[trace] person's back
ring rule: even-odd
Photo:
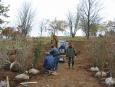
[[[55,56],[59,56],[59,52],[58,48],[54,47],[52,47],[50,51],[51,54],[55,57]]]
[[[62,44],[59,48],[60,55],[61,54],[65,54],[65,44]]]
[[[58,48],[61,49],[65,49],[65,44],[63,44]]]
[[[75,55],[75,49],[74,48],[69,46],[66,50],[66,56],[69,57],[74,57]]]
[[[68,63],[69,69],[72,64],[72,68],[74,68],[74,58],[76,55],[75,49],[73,48],[71,44],[70,44],[68,48],[66,50],[66,56],[68,59]]]
[[[54,46],[52,46],[50,52],[51,56],[52,54],[55,60],[55,69],[53,70],[57,70],[58,66],[59,59],[60,55],[58,48],[57,48]]]
[[[44,68],[48,70],[53,70],[54,66],[54,61],[55,61],[53,56],[49,54],[45,57],[44,64]]]
[[[47,61],[49,65],[53,65],[54,61],[54,59],[52,55],[48,55],[47,57]]]

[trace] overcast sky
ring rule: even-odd
[[[9,14],[10,18],[9,17],[10,25],[13,25],[14,26],[16,22],[16,20],[18,13],[18,9],[20,9],[22,5],[23,2],[26,1],[31,1],[32,5],[36,12],[36,19],[35,17],[36,21],[35,19],[36,22],[35,22],[37,26],[35,27],[34,28],[31,33],[31,35],[36,36],[37,36],[39,31],[38,32],[38,27],[37,23],[38,25],[40,21],[44,19],[48,19],[52,20],[56,17],[58,19],[60,19],[65,20],[66,18],[67,12],[70,11],[75,10],[75,8],[76,8],[79,1],[80,0],[1,0],[4,1],[5,4],[9,4],[10,6],[10,10],[8,14]],[[104,7],[102,12],[101,15],[103,18],[103,20],[111,20],[115,19],[115,0],[103,0],[103,7]],[[81,35],[81,34],[80,30],[78,34]]]

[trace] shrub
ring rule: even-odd
[[[87,49],[88,49],[88,52],[91,58],[92,62],[92,66],[98,66],[101,70],[105,70],[103,69],[107,68],[109,67],[105,67],[108,63],[108,51],[106,43],[107,43],[105,39],[103,38],[96,38],[92,40]]]

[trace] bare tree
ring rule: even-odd
[[[43,31],[47,29],[48,21],[49,20],[45,20],[41,21],[41,22],[39,26],[40,28],[40,36],[42,36]]]
[[[1,0],[0,1],[0,31],[2,29],[1,26],[3,23],[8,22],[3,19],[9,17],[7,14],[9,10],[9,6],[11,5],[5,6],[4,5],[1,1]]]
[[[70,11],[67,17],[68,21],[68,25],[70,30],[70,36],[75,37],[76,33],[79,28],[79,24],[80,16],[80,9],[78,5],[77,12],[75,15],[75,17]]]
[[[2,25],[8,23],[8,21],[6,21],[3,19],[9,17],[7,14],[9,10],[9,4],[8,6],[4,6],[1,0],[0,1],[0,38],[2,38],[2,36],[1,32],[3,31],[3,26],[5,25]]]
[[[81,17],[80,16],[81,22],[81,26],[86,35],[87,39],[89,39],[91,29],[93,28],[91,27],[97,26],[97,25],[99,22],[101,18],[100,19],[99,13],[101,9],[99,2],[101,1],[97,0],[83,0],[79,3],[81,3],[80,13]]]
[[[25,37],[28,35],[32,28],[33,18],[34,20],[34,15],[35,15],[33,11],[30,3],[25,2],[22,7],[22,8],[19,12],[18,26],[20,30]]]
[[[55,18],[55,20],[50,22],[49,25],[49,29],[51,32],[51,33],[55,35],[56,32],[60,31],[64,31],[67,26],[67,23],[65,21],[61,20],[56,20]]]
[[[68,24],[70,31],[70,36],[73,36],[73,15],[70,13],[69,12],[68,19]]]
[[[115,20],[111,21],[108,21],[106,25],[106,30],[105,35],[110,35],[108,36],[113,35],[115,34]]]

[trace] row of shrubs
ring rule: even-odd
[[[90,43],[87,48],[88,50],[87,51],[90,56],[92,62],[91,66],[93,66],[96,67],[94,66],[100,67],[98,68],[102,71],[106,71],[111,72],[113,78],[114,77],[115,79],[115,37],[114,36],[111,36],[107,37],[99,37],[94,39],[90,41]]]
[[[42,51],[41,51],[43,43],[42,45],[41,42],[39,40],[35,40],[30,42],[18,41],[14,42],[14,41],[7,41],[1,42],[0,43],[2,43],[2,45],[0,47],[0,68],[7,66],[9,66],[9,64],[15,61],[16,61],[21,65],[21,69],[18,71],[24,71],[31,67],[35,67],[38,63],[38,59],[42,57],[41,56]],[[8,42],[10,43],[8,45]],[[6,42],[7,42],[7,45],[6,43]]]

